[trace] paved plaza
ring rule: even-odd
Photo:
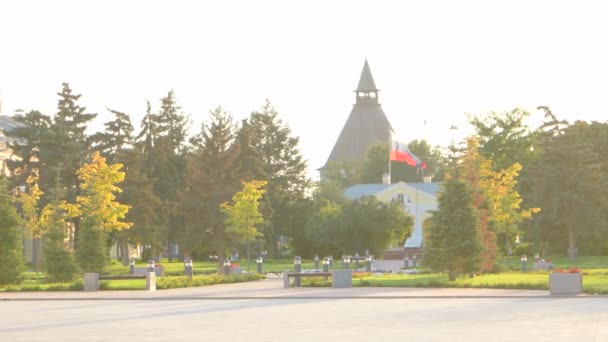
[[[282,289],[282,280],[266,280],[256,282],[183,289],[165,290],[151,293],[143,291],[66,292],[44,293],[0,293],[0,341],[320,341],[574,341],[608,341],[608,298],[601,296],[552,297],[545,291],[477,289],[365,288],[340,289],[322,288],[300,288]]]

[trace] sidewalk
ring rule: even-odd
[[[354,298],[364,299],[369,298],[488,298],[549,297],[549,292],[545,290],[476,289],[446,288],[407,288],[367,287],[340,289],[324,288],[294,288],[284,289],[282,279],[269,279],[259,281],[188,288],[161,290],[155,292],[139,291],[107,291],[87,292],[82,291],[74,292],[16,292],[0,293],[0,301],[7,300],[125,300],[160,299],[256,299],[260,298],[277,299]]]

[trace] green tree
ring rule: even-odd
[[[263,234],[258,231],[258,226],[265,220],[259,210],[259,202],[265,190],[261,189],[266,185],[266,181],[252,181],[248,182],[243,182],[243,188],[232,197],[232,206],[227,201],[221,204],[221,211],[227,215],[225,220],[226,228],[226,232],[233,235],[236,240],[242,241],[247,244],[247,271],[249,271],[250,255],[250,243]]]
[[[438,197],[438,210],[433,213],[430,227],[425,244],[425,257],[424,261],[427,266],[436,271],[447,272],[450,280],[454,280],[459,273],[471,273],[479,269],[481,265],[481,254],[483,250],[483,244],[478,214],[473,205],[474,199],[472,190],[466,182],[456,178],[451,178],[444,182],[444,190]]]
[[[129,116],[125,113],[110,109],[108,109],[114,116],[114,120],[105,123],[105,131],[98,133],[91,137],[91,140],[95,142],[95,149],[101,152],[108,162],[114,163],[118,154],[119,154],[124,150],[130,148],[134,140],[133,133],[133,127]]]
[[[131,228],[131,224],[123,221],[130,208],[126,205],[118,203],[115,199],[115,194],[122,191],[116,184],[124,180],[125,173],[121,171],[122,164],[108,165],[103,157],[99,153],[95,152],[90,163],[84,165],[78,172],[82,185],[83,196],[77,196],[77,213],[81,216],[82,224],[82,229],[76,254],[77,259],[83,271],[101,273],[105,267],[108,257],[108,250],[106,244],[108,232]]]
[[[225,216],[220,210],[220,204],[229,200],[233,194],[237,192],[240,187],[240,180],[237,159],[239,154],[238,146],[235,142],[235,127],[231,114],[224,112],[220,107],[210,112],[211,117],[209,121],[203,123],[201,131],[197,136],[201,143],[188,157],[185,179],[185,189],[180,195],[180,207],[184,220],[184,227],[179,233],[178,240],[186,255],[201,250],[206,246],[219,255],[219,266],[222,262],[229,242],[229,237],[225,230],[224,220]]]
[[[567,249],[569,258],[574,259],[577,255],[577,238],[590,239],[599,231],[605,230],[606,216],[603,212],[606,204],[606,184],[601,172],[602,166],[601,157],[596,153],[588,137],[590,133],[589,124],[579,121],[567,127],[565,122],[558,120],[548,108],[540,107],[546,111],[546,121],[543,127],[538,158],[531,167],[529,181],[534,184],[531,202],[542,209],[536,221],[536,236],[545,246],[545,252]],[[567,240],[567,247],[562,243]],[[547,247],[549,243],[553,248]]]
[[[20,277],[23,267],[23,255],[20,228],[21,221],[17,212],[8,193],[6,179],[0,176],[0,285],[16,283],[21,281]]]
[[[32,260],[36,273],[38,270],[40,259],[40,239],[44,232],[43,226],[41,225],[39,211],[39,203],[41,196],[45,193],[40,190],[38,183],[39,177],[33,172],[26,180],[26,188],[24,192],[19,192],[16,198],[16,200],[21,206],[22,215],[24,220],[24,226],[27,237],[32,240],[33,252]]]
[[[65,194],[65,190],[60,187],[60,183],[57,176],[56,186],[50,192],[51,201],[42,209],[40,220],[41,225],[46,233],[43,251],[44,261],[42,265],[44,270],[47,274],[47,278],[51,281],[56,281],[63,282],[72,280],[79,271],[72,252],[66,244],[66,236],[65,232],[70,224],[69,219],[75,214],[70,212],[74,207],[67,204],[64,198]]]
[[[298,149],[299,138],[292,136],[290,128],[279,118],[279,114],[268,100],[261,109],[252,113],[249,120],[251,131],[251,145],[260,153],[264,166],[264,174],[267,178],[268,183],[266,187],[267,192],[263,199],[262,210],[267,223],[264,228],[264,235],[267,248],[277,254],[277,242],[280,236],[293,236],[303,231],[304,227],[301,220],[296,219],[306,193],[312,184],[306,175],[306,163]]]

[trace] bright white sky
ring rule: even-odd
[[[4,1],[0,2],[0,92],[3,98],[3,113],[10,114],[16,109],[37,109],[53,115],[62,81],[68,81],[76,92],[83,94],[80,104],[101,115],[92,130],[100,129],[108,117],[105,106],[129,113],[137,126],[143,115],[147,98],[158,108],[159,99],[173,88],[183,109],[192,117],[196,131],[211,109],[220,105],[240,120],[270,99],[295,134],[301,138],[300,149],[309,162],[311,173],[325,162],[356,98],[354,94],[364,60],[367,56],[384,109],[396,132],[406,141],[423,137],[435,145],[445,146],[456,136],[468,134],[465,113],[481,114],[520,107],[534,112],[536,122],[542,118],[536,107],[547,104],[562,118],[605,121],[608,117],[608,3],[598,1],[210,1]],[[448,130],[451,125],[459,127],[458,131]]]

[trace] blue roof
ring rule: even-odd
[[[345,190],[344,194],[346,198],[351,200],[360,198],[366,196],[370,196],[375,195],[387,189],[392,186],[399,184],[398,182],[394,184],[360,184],[354,185],[350,187]],[[404,183],[408,186],[415,188],[416,190],[424,192],[434,196],[436,196],[440,183]]]
[[[347,199],[357,199],[366,196],[376,195],[378,193],[388,188],[392,185],[388,184],[358,184],[350,187],[345,190],[344,195]]]

